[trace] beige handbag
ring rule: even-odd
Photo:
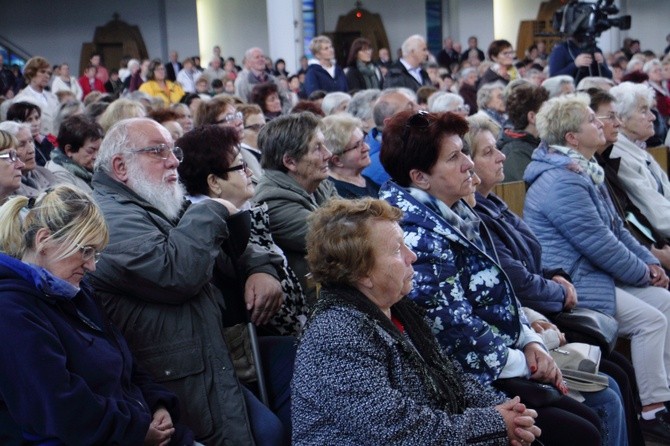
[[[600,347],[583,343],[568,343],[549,352],[560,369],[567,384],[570,389],[585,392],[592,392],[602,390],[609,386],[608,377],[598,374],[601,352]]]

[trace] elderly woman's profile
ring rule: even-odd
[[[335,437],[340,444],[384,445],[389,444],[443,445],[468,444],[522,445],[532,443],[541,431],[534,423],[536,413],[519,402],[518,398],[508,399],[502,394],[481,385],[443,355],[420,310],[405,297],[412,287],[414,254],[405,244],[399,223],[403,212],[380,200],[368,198],[356,200],[335,199],[313,213],[307,238],[307,258],[313,278],[323,286],[298,350],[292,390],[293,445],[330,444]]]

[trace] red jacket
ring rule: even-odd
[[[94,78],[94,83],[93,88],[91,88],[90,79],[82,75],[78,80],[81,87],[83,91],[83,98],[93,91],[98,91],[102,93],[106,92],[103,82],[96,78]]]

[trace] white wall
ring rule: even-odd
[[[101,26],[112,20],[112,14],[118,13],[122,21],[140,28],[150,57],[166,57],[168,50],[175,49],[183,56],[197,54],[198,50],[197,29],[197,18],[195,14],[195,0],[123,0],[105,1],[83,0],[51,1],[47,0],[19,1],[0,0],[0,34],[27,50],[31,54],[44,56],[53,64],[67,61],[77,73],[82,42],[92,42],[96,26]],[[167,24],[167,42],[161,42],[160,22]],[[166,20],[162,22],[159,16],[162,9],[159,2],[165,2]]]
[[[493,26],[494,22],[493,17],[493,7],[492,0],[462,0],[459,5],[458,11],[459,31],[458,36],[452,36],[456,40],[460,41],[463,45],[463,49],[467,48],[467,40],[469,36],[477,36],[478,40],[479,48],[486,52],[489,43],[495,39]]]
[[[373,13],[379,14],[382,18],[389,41],[393,58],[404,40],[411,35],[416,34],[426,35],[426,18],[425,5],[420,1],[402,1],[376,0],[365,0],[362,7]],[[345,14],[355,7],[354,1],[323,0],[324,32],[334,31],[339,17]]]
[[[642,50],[651,49],[657,53],[661,53],[667,45],[665,38],[670,31],[668,24],[670,17],[670,1],[666,0],[621,0],[621,6],[622,14],[628,14],[632,15],[632,25],[630,31],[621,31],[621,39],[629,36],[640,40]]]
[[[197,7],[199,22],[199,46],[203,67],[208,63],[212,56],[212,50],[215,45],[220,45],[222,57],[232,56],[236,58],[237,64],[241,64],[244,52],[249,48],[258,46],[268,52],[268,26],[265,0],[197,0]]]
[[[168,50],[176,49],[182,57],[200,53],[204,61],[210,58],[212,46],[220,44],[224,55],[234,55],[240,62],[244,50],[252,46],[258,46],[270,51],[266,0],[58,0],[34,0],[28,1],[0,0],[0,35],[12,40],[32,54],[45,55],[52,63],[69,62],[76,70],[82,43],[91,41],[96,27],[106,24],[117,11],[122,20],[140,27],[151,57],[165,57]],[[493,38],[506,38],[515,44],[519,20],[535,17],[541,0],[443,0],[444,27],[445,33],[464,43],[469,35],[477,35],[483,50]],[[659,52],[666,46],[665,37],[668,32],[667,21],[670,16],[670,0],[616,0],[623,12],[634,16],[632,30],[625,32],[611,31],[604,33],[599,43],[605,52],[619,48],[622,37],[631,36],[640,39],[643,47]],[[407,36],[416,33],[425,34],[425,8],[422,1],[365,0],[362,5],[372,12],[379,13],[384,21],[392,49],[396,50]],[[323,8],[324,31],[333,31],[339,16],[356,6],[353,0],[319,0]],[[161,23],[166,27],[167,41],[161,41]],[[165,10],[165,20],[160,20],[161,10]],[[206,11],[200,15],[200,27],[196,11]],[[274,58],[285,56],[281,54],[269,54]]]

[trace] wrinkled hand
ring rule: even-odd
[[[518,396],[495,407],[502,416],[505,423],[510,444],[516,446],[530,445],[535,439],[541,435],[541,429],[535,425],[535,419],[537,416],[537,412],[531,409],[527,409],[525,405],[521,403]]]
[[[577,294],[573,284],[563,277],[558,275],[554,275],[551,280],[562,285],[565,291],[565,296],[564,309],[569,310],[573,308],[577,305],[578,301]]]
[[[279,281],[269,274],[263,273],[256,273],[249,276],[245,285],[245,294],[244,294],[247,310],[251,312],[251,321],[257,325],[262,325],[268,322],[272,316],[276,313],[283,304],[284,300],[284,295]]]
[[[650,251],[653,255],[658,259],[663,267],[670,270],[670,245],[665,245],[662,249],[656,248],[652,243]]]
[[[530,324],[532,329],[537,333],[541,333],[545,331],[552,330],[558,332],[559,344],[560,346],[565,345],[567,341],[566,342],[565,334],[560,331],[558,327],[550,322],[543,320],[538,320]]]
[[[648,266],[650,275],[651,285],[667,289],[669,284],[670,280],[663,269],[660,265],[650,264]]]
[[[170,442],[171,438],[175,431],[169,412],[164,408],[161,407],[155,411],[147,433],[145,437],[144,445],[149,446],[165,446]]]
[[[574,62],[577,67],[586,67],[590,66],[593,60],[593,59],[591,55],[586,53],[582,53],[575,58]]]
[[[548,383],[552,384],[566,395],[568,390],[563,380],[562,373],[555,363],[552,357],[535,341],[526,345],[523,350],[526,357],[526,361],[531,374],[531,379],[540,382]]]

